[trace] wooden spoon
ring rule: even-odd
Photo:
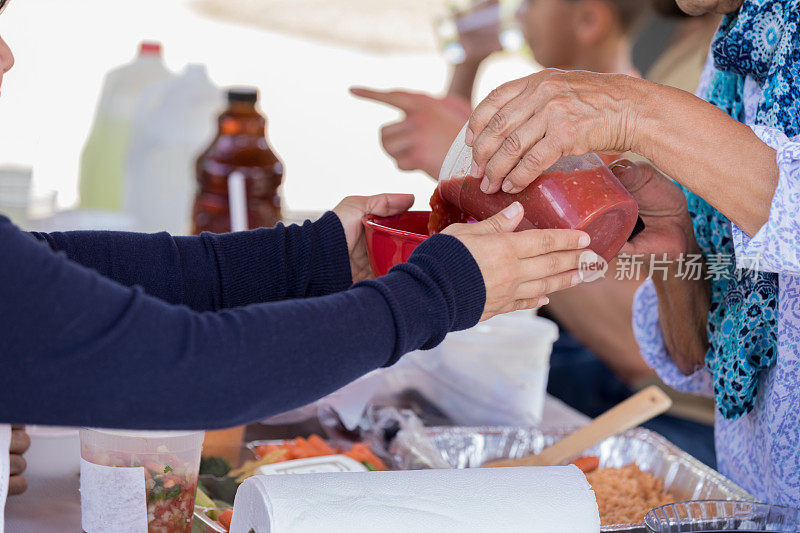
[[[672,404],[671,400],[658,386],[649,386],[596,418],[589,424],[577,430],[540,453],[521,458],[492,461],[485,463],[481,467],[551,466],[562,465],[567,460],[577,456],[585,450],[594,446],[607,438],[639,425],[668,410]]]

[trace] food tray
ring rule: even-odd
[[[195,506],[192,525],[192,533],[226,533],[229,531],[222,526],[222,525],[208,517],[205,513],[210,508]]]
[[[432,427],[417,431],[401,431],[390,448],[392,469],[461,468],[476,467],[491,459],[516,458],[538,452],[569,434],[573,429],[551,429],[508,427]],[[601,467],[618,468],[635,462],[641,470],[664,480],[665,488],[679,500],[729,500],[754,501],[753,497],[728,479],[680,449],[659,435],[646,429],[638,428],[606,440],[581,454],[599,456]],[[644,524],[605,525],[601,531],[618,531],[645,532]]]

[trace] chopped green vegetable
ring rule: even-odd
[[[221,478],[226,476],[231,469],[230,463],[225,459],[221,457],[202,457],[199,472],[202,475],[210,475]]]
[[[182,490],[182,486],[179,484],[177,484],[168,489],[166,493],[165,499],[170,499],[175,497],[181,494]]]
[[[367,461],[362,461],[362,463],[366,466],[369,471],[378,471],[378,468],[377,468],[369,462]]]
[[[179,495],[182,490],[182,486],[179,484],[174,485],[166,490],[162,483],[157,482],[156,485],[150,493],[149,496],[149,501],[157,501],[170,499],[175,497]]]
[[[166,465],[164,469],[164,474],[168,473],[169,472],[174,470],[170,467],[171,466]]]

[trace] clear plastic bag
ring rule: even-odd
[[[542,419],[552,346],[558,336],[558,328],[553,322],[536,316],[529,312],[519,312],[492,318],[469,330],[452,333],[434,350],[412,352],[391,368],[374,371],[340,390],[310,405],[270,419],[264,423],[276,425],[299,422],[316,417],[324,410],[333,410],[348,431],[358,426],[366,409],[371,405],[406,407],[411,403],[418,407],[418,413],[427,425],[447,423],[466,425],[536,424]]]

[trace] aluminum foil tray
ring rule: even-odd
[[[419,431],[401,431],[390,448],[393,469],[460,468],[476,467],[490,460],[504,458],[517,458],[540,451],[570,433],[573,429],[553,429],[502,427],[429,427]],[[600,466],[618,468],[635,462],[643,472],[647,472],[663,480],[666,489],[680,500],[728,500],[755,501],[751,495],[723,476],[680,449],[659,435],[646,429],[638,428],[608,439],[597,446],[585,451],[584,455],[594,455],[600,457]],[[620,524],[602,527],[602,531],[622,531],[645,532],[644,524]]]

